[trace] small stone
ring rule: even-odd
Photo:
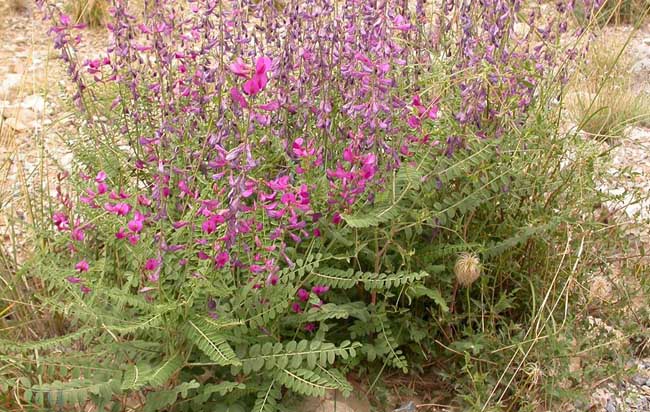
[[[643,386],[646,382],[646,377],[639,375],[634,375],[631,380],[634,384],[638,386]]]
[[[314,412],[354,412],[356,411],[344,402],[331,400],[327,400],[322,402],[319,407]]]
[[[38,120],[38,115],[32,110],[27,108],[19,107],[7,107],[2,110],[2,116],[8,119],[13,118],[19,119],[23,124],[29,124],[37,120]]]
[[[608,399],[607,403],[605,408],[606,412],[616,412],[616,408],[614,402],[610,399]]]
[[[29,126],[28,126],[19,120],[15,118],[8,118],[3,121],[3,125],[9,127],[15,131],[20,132],[21,132],[25,131],[29,129]]]
[[[39,95],[36,94],[25,97],[21,103],[20,106],[24,108],[29,109],[37,113],[42,113],[45,109],[45,101],[43,97]]]
[[[635,74],[641,74],[646,73],[650,71],[650,58],[644,58],[636,63],[632,66],[631,71]]]
[[[644,39],[643,42],[645,45],[650,46],[650,37],[648,37]]]

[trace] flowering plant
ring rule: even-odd
[[[506,210],[530,197],[528,181],[517,175],[519,140],[505,135],[527,124],[532,113],[550,104],[540,90],[546,77],[561,74],[568,61],[556,48],[569,7],[559,1],[555,17],[548,22],[540,10],[532,8],[521,23],[521,1],[445,2],[437,18],[418,0],[414,6],[393,0],[297,1],[279,7],[268,1],[147,1],[139,19],[123,0],[115,0],[110,10],[111,45],[104,57],[76,63],[73,50],[80,28],[49,4],[42,8],[56,24],[51,32],[78,90],[73,100],[87,115],[80,128],[82,140],[93,141],[93,149],[81,153],[82,165],[57,188],[57,203],[51,218],[53,275],[42,274],[75,298],[73,313],[86,325],[75,336],[89,336],[97,351],[110,344],[110,378],[82,368],[86,394],[99,403],[115,402],[114,394],[149,389],[145,409],[156,410],[188,397],[178,408],[208,407],[223,402],[270,412],[286,388],[303,395],[323,395],[328,389],[353,390],[344,375],[361,362],[357,355],[408,371],[405,351],[425,339],[420,333],[405,334],[400,323],[408,306],[414,309],[408,324],[416,325],[429,316],[432,305],[440,315],[455,310],[441,292],[454,290],[453,263],[435,250],[451,242],[445,230],[456,232],[458,223],[468,226],[475,214]],[[476,246],[485,258],[495,255],[518,227],[494,227],[493,238]],[[43,396],[54,387],[42,385],[29,390],[41,404],[52,402]],[[465,234],[460,250],[473,248],[471,237]],[[102,103],[101,89],[112,90],[108,104]],[[515,31],[515,24],[526,24],[526,33]]]

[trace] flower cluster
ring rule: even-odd
[[[542,12],[532,9],[526,22],[520,22],[521,0],[445,1],[444,12],[458,16],[433,26],[421,0],[412,11],[407,2],[394,0],[362,1],[305,0],[274,8],[264,1],[148,1],[141,19],[131,15],[124,0],[115,0],[111,9],[111,44],[105,56],[84,62],[83,75],[70,54],[72,33],[80,29],[52,6],[47,7],[55,42],[79,87],[78,99],[91,98],[83,76],[91,76],[96,85],[116,85],[119,92],[112,97],[113,125],[129,143],[127,175],[115,170],[89,170],[81,176],[85,190],[51,216],[56,230],[69,233],[72,254],[79,258],[88,239],[146,255],[128,266],[141,275],[137,289],[153,299],[169,279],[202,279],[211,274],[229,274],[237,287],[251,287],[259,304],[265,291],[283,284],[282,269],[293,266],[297,251],[314,246],[345,215],[373,202],[390,175],[417,154],[448,156],[465,147],[461,134],[435,135],[436,124],[444,122],[460,129],[472,125],[480,138],[491,137],[485,121],[493,129],[508,119],[520,121],[535,98],[535,88],[541,78],[557,69],[560,59],[551,45],[567,29],[560,18],[542,26]],[[428,95],[421,79],[431,80],[422,68],[435,64],[441,44],[454,56],[459,74],[449,91],[459,99]],[[297,314],[305,311],[310,293],[301,288],[286,302]],[[85,284],[81,276],[91,273],[88,261],[80,260],[69,282]],[[456,43],[445,44],[439,32],[451,31],[458,23]],[[314,284],[310,294],[320,298],[328,288]],[[559,1],[558,17],[572,7]],[[527,29],[522,34],[515,27],[523,23]],[[90,120],[90,127],[105,127]]]

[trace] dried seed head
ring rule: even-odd
[[[612,285],[605,277],[601,276],[595,276],[592,280],[589,290],[589,296],[590,300],[597,300],[606,301],[611,299],[612,295]]]
[[[454,270],[458,283],[462,286],[468,287],[479,278],[481,271],[481,264],[479,259],[474,253],[462,253],[459,257],[454,266]]]

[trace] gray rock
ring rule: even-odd
[[[631,380],[634,384],[638,386],[643,386],[646,382],[647,378],[645,376],[639,375],[634,375]]]
[[[614,403],[611,399],[608,399],[607,403],[605,408],[606,412],[616,412],[616,407]]]
[[[414,402],[413,401],[409,401],[406,405],[404,405],[399,408],[394,410],[393,412],[416,412],[416,406]]]
[[[638,61],[633,65],[631,69],[632,73],[637,74],[641,74],[650,72],[650,58],[645,58]]]

